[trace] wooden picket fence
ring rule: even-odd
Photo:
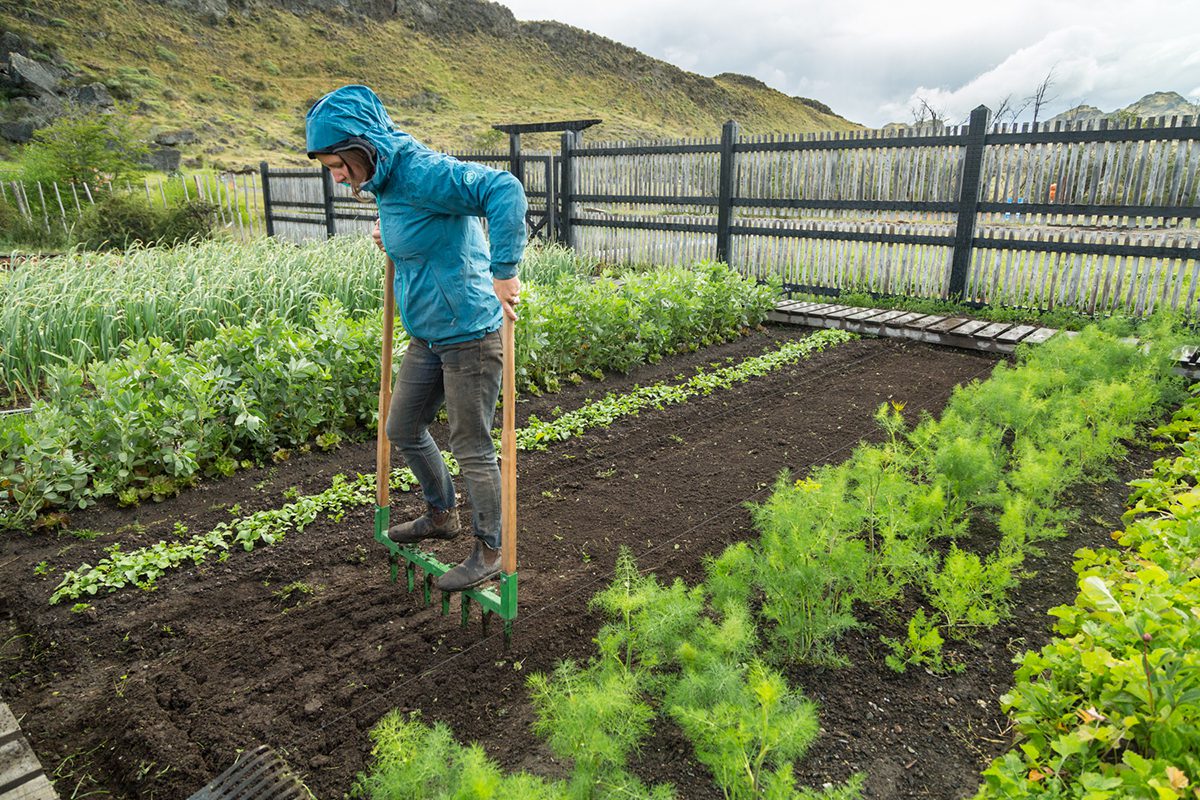
[[[713,257],[757,277],[779,276],[788,289],[830,294],[847,291],[963,300],[969,303],[1048,309],[1064,305],[1091,314],[1128,313],[1142,316],[1164,306],[1195,316],[1200,309],[1200,129],[1191,117],[1077,124],[987,126],[988,109],[980,107],[967,126],[780,136],[742,136],[735,122],[727,123],[720,139],[583,144],[574,136],[563,136],[560,238],[582,252],[615,263],[685,263]]]
[[[97,185],[10,181],[0,181],[0,199],[13,207],[26,219],[48,231],[59,229],[68,236],[86,206],[93,205],[101,197],[117,193],[142,194],[151,206],[165,208],[178,200],[200,199],[215,206],[218,225],[229,235],[245,240],[266,234],[262,201],[261,181],[257,173],[238,174],[226,173],[220,175],[195,173],[175,175],[169,178],[145,179],[139,184],[125,182],[123,186],[110,183]]]
[[[1147,314],[1163,307],[1200,315],[1200,125],[1191,117],[1044,125],[988,125],[989,110],[980,106],[967,126],[744,137],[735,122],[726,123],[720,138],[583,144],[581,131],[563,133],[559,154],[520,155],[530,206],[544,223],[540,232],[600,261],[617,264],[680,264],[715,258],[758,278],[778,277],[787,290],[833,294],[849,291],[959,300],[971,304],[1049,309],[1064,306],[1091,314]],[[370,228],[374,216],[319,170],[272,169],[262,164],[268,233],[298,240]],[[513,154],[472,153],[466,159],[506,165]]]

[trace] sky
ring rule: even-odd
[[[1173,91],[1200,103],[1200,0],[992,0],[988,3],[929,0],[610,0],[564,4],[561,0],[499,0],[521,20],[552,19],[592,31],[690,71],[709,76],[724,72],[748,74],[787,94],[817,99],[852,121],[876,128],[890,122],[911,122],[922,101],[951,124],[964,122],[973,108],[983,103],[995,112],[1007,98],[1009,109],[1017,110],[1050,78],[1039,120],[1084,103],[1112,112],[1156,91]],[[1031,103],[1017,121],[1032,120]]]

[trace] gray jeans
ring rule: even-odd
[[[450,474],[429,429],[442,405],[446,407],[450,430],[449,449],[459,463],[472,509],[473,533],[492,549],[501,547],[501,477],[491,432],[502,376],[502,340],[498,331],[475,340],[451,345],[433,345],[411,338],[394,386],[386,427],[387,438],[398,447],[421,486],[425,501],[444,510],[456,506],[454,485]]]

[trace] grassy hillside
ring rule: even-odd
[[[22,4],[0,3],[0,25],[55,50],[77,72],[76,82],[102,81],[127,102],[150,133],[183,127],[197,131],[199,142],[182,147],[186,158],[206,166],[244,166],[265,158],[275,163],[302,162],[303,115],[309,104],[324,92],[345,82],[366,83],[380,92],[398,125],[437,148],[490,147],[505,144],[491,124],[599,117],[604,124],[587,132],[588,141],[636,138],[716,136],[724,119],[736,118],[748,134],[857,128],[814,102],[786,96],[754,80],[733,75],[708,78],[685,72],[607,39],[557,23],[518,23],[512,36],[472,31],[421,31],[399,19],[376,21],[349,15],[298,14],[269,7],[232,11],[221,20],[145,0],[23,0]],[[526,138],[525,147],[549,147],[558,137]]]

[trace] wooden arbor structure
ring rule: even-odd
[[[600,123],[602,119],[581,119],[575,120],[539,123],[507,124],[495,124],[492,128],[509,135],[509,171],[524,184],[525,160],[521,152],[521,135],[537,133],[561,133],[566,137],[572,137],[572,144],[577,146],[581,140],[583,130]],[[546,192],[527,192],[531,196],[544,195],[544,210],[529,209],[526,220],[532,236],[540,234],[547,238],[558,239],[559,224],[557,188],[560,182],[556,179],[559,159],[551,155],[540,157],[544,162],[546,173]]]

